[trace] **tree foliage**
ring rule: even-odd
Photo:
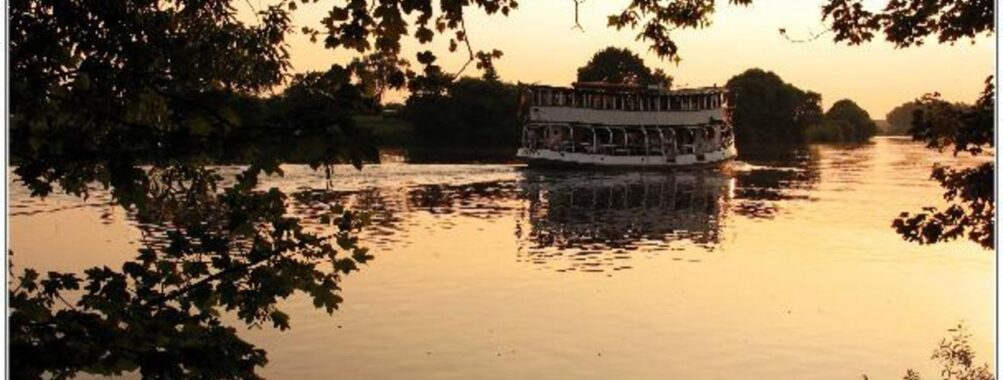
[[[833,33],[835,41],[856,45],[872,40],[877,33],[883,33],[886,40],[900,47],[922,45],[927,36],[936,36],[940,43],[952,43],[964,39],[969,39],[994,32],[994,4],[992,0],[953,0],[939,1],[917,0],[892,0],[881,10],[870,10],[865,7],[863,0],[827,0],[822,6],[822,19]],[[752,4],[754,0],[709,0],[677,1],[633,0],[621,12],[609,16],[608,25],[617,29],[629,28],[637,32],[637,39],[649,42],[651,50],[661,57],[677,60],[679,48],[672,37],[672,31],[679,29],[700,29],[712,24],[712,16],[719,4],[746,6]]]
[[[729,91],[730,103],[735,105],[732,116],[736,137],[739,148],[757,145],[780,144],[795,144],[804,142],[807,127],[818,122],[822,114],[820,94],[809,91],[805,91],[785,82],[775,73],[757,69],[751,69],[731,78],[726,85]]]
[[[886,118],[889,128],[885,133],[892,135],[909,135],[909,131],[912,126],[913,115],[915,111],[920,109],[919,104],[913,101],[909,101],[897,106],[887,113]]]
[[[115,375],[132,370],[150,378],[256,378],[255,368],[267,363],[265,352],[242,340],[233,328],[222,324],[221,313],[231,313],[250,326],[268,324],[284,330],[291,326],[289,318],[276,304],[296,292],[306,293],[317,307],[332,313],[341,301],[338,285],[340,277],[356,269],[371,258],[352,236],[364,221],[358,215],[330,205],[325,213],[334,232],[319,234],[305,231],[298,218],[287,216],[287,196],[276,189],[255,191],[257,174],[262,168],[252,166],[236,178],[237,184],[218,191],[222,176],[199,166],[177,165],[135,172],[136,188],[115,190],[119,199],[130,199],[139,225],[159,225],[168,244],[143,246],[135,258],[117,268],[93,267],[81,274],[50,272],[44,275],[27,268],[10,285],[10,322],[11,373],[15,378],[70,377],[81,371],[102,375]]]
[[[830,21],[837,42],[846,42],[853,45],[872,40],[877,32],[883,33],[886,40],[900,47],[922,45],[927,36],[936,36],[939,43],[952,43],[964,39],[972,39],[979,35],[992,33],[994,29],[994,2],[990,0],[956,0],[936,1],[914,0],[891,0],[881,11],[871,11],[864,8],[862,0],[829,0],[822,8],[823,20]]]
[[[429,94],[409,97],[403,113],[404,118],[413,124],[416,136],[421,146],[458,149],[456,148],[516,147],[519,142],[519,123],[516,117],[517,112],[519,91],[518,86],[502,82],[472,78],[463,78],[449,84],[445,94]]]
[[[672,39],[671,31],[678,28],[689,29],[702,28],[711,25],[711,17],[715,10],[715,0],[680,1],[633,0],[621,13],[608,16],[608,25],[618,29],[627,28],[638,30],[637,39],[650,42],[651,50],[659,56],[672,59],[677,57],[678,47]],[[753,0],[728,0],[728,4],[746,5],[751,4]]]
[[[240,116],[262,112],[261,104],[248,98],[283,81],[288,64],[284,41],[290,22],[285,9],[275,6],[259,12],[257,26],[237,22],[230,1],[167,2],[155,1],[70,2],[43,0],[21,0],[10,3],[11,133],[16,176],[37,197],[59,191],[86,197],[94,185],[106,188],[117,204],[134,214],[140,226],[154,226],[169,244],[143,244],[135,258],[117,267],[93,267],[81,273],[44,273],[20,267],[9,286],[11,374],[18,378],[69,378],[80,372],[108,375],[134,371],[151,378],[255,378],[255,369],[266,362],[265,352],[238,338],[235,328],[224,325],[220,315],[231,312],[248,325],[270,324],[282,329],[290,327],[289,317],[278,308],[279,301],[297,292],[308,294],[316,306],[332,312],[340,302],[338,279],[371,258],[353,236],[365,219],[334,205],[322,205],[331,230],[324,233],[305,232],[298,218],[287,214],[288,195],[275,189],[258,189],[259,174],[280,172],[277,157],[258,154],[238,177],[223,179],[198,156],[238,130],[286,124],[313,136],[321,145],[308,160],[317,169],[344,160],[362,163],[351,137],[351,116],[362,96],[342,68],[295,76],[288,90],[267,108],[272,118],[245,120]]]
[[[389,56],[379,53],[373,53],[360,58],[356,58],[347,66],[358,80],[366,97],[373,100],[375,104],[379,104],[385,92],[390,89],[398,89],[404,86],[406,79],[405,71],[411,64],[403,58]]]
[[[835,103],[825,114],[821,122],[808,128],[808,140],[819,142],[866,142],[877,133],[877,125],[870,117],[868,113],[851,100],[843,99]]]
[[[940,362],[942,367],[939,377],[944,380],[995,380],[995,376],[988,363],[979,366],[975,362],[975,353],[970,343],[971,336],[964,324],[960,324],[948,331],[952,333],[951,337],[942,339],[938,346],[934,351],[931,358]],[[916,370],[908,369],[902,380],[922,380],[921,375]]]
[[[655,85],[666,88],[671,87],[672,78],[659,69],[653,70],[645,65],[644,61],[636,54],[625,48],[608,47],[595,53],[588,63],[577,70],[577,82],[601,82],[623,84],[631,84],[644,86]]]
[[[994,248],[994,221],[995,217],[994,178],[995,173],[994,162],[988,161],[971,167],[955,168],[937,164],[931,175],[945,190],[943,197],[948,204],[946,208],[928,207],[917,213],[904,212],[892,224],[906,240],[929,244],[965,237],[988,249]],[[940,150],[950,150],[954,155],[989,156],[993,155],[995,87],[991,77],[986,80],[984,92],[971,108],[942,101],[939,94],[929,94],[917,100],[921,108],[914,112],[912,135],[915,140],[926,142],[928,147]]]

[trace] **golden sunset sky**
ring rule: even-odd
[[[574,29],[574,4],[572,0],[524,0],[507,18],[501,15],[487,16],[478,10],[468,13],[467,28],[474,50],[501,49],[505,54],[496,65],[502,80],[567,86],[574,80],[577,69],[597,51],[607,46],[627,47],[641,55],[649,66],[661,68],[674,77],[675,87],[722,85],[731,77],[753,67],[772,71],[797,87],[822,93],[824,108],[845,97],[856,101],[876,119],[880,119],[895,106],[929,92],[939,91],[947,100],[973,102],[982,90],[984,79],[994,71],[994,41],[992,36],[982,36],[973,42],[966,40],[953,45],[940,45],[931,37],[924,46],[899,49],[881,40],[855,47],[833,43],[830,32],[811,42],[794,43],[781,36],[777,30],[784,27],[792,38],[803,38],[824,30],[820,9],[823,0],[758,0],[750,7],[732,6],[721,0],[709,28],[694,30],[677,30],[673,35],[679,47],[682,60],[677,64],[660,60],[648,50],[648,43],[636,40],[634,30],[617,31],[606,26],[607,16],[623,9],[630,0],[585,0],[580,6],[580,22],[585,31]],[[297,33],[289,39],[293,71],[326,70],[332,63],[345,63],[355,56],[355,51],[325,49],[322,43],[311,43],[307,37]],[[456,72],[468,58],[464,50],[448,53],[446,36],[438,36],[432,43],[423,46],[412,40],[407,40],[404,49],[407,57],[413,61],[414,52],[429,49],[440,57],[439,62],[447,72]],[[323,0],[316,4],[303,5],[293,14],[296,31],[302,26],[318,27],[333,2]],[[248,0],[247,5],[263,8],[269,0]],[[385,101],[402,101],[407,93],[393,93]],[[874,0],[867,5],[875,10],[880,9],[886,1]],[[464,74],[479,75],[472,65]],[[242,10],[242,17],[250,13]]]

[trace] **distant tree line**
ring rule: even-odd
[[[833,143],[846,142],[865,142],[878,133],[878,126],[868,113],[851,100],[845,99],[835,102],[819,122],[809,127],[807,131],[808,141]]]
[[[773,72],[754,68],[733,77],[727,82],[729,100],[734,106],[732,116],[739,152],[745,149],[760,150],[786,146],[794,146],[810,142],[865,142],[877,133],[877,126],[867,113],[855,103],[849,99],[839,100],[824,114],[821,105],[821,95],[812,91],[803,90],[785,81]]]
[[[238,121],[233,128],[224,131],[208,141],[215,141],[219,158],[229,161],[242,161],[253,155],[258,156],[275,157],[288,162],[302,162],[312,157],[323,156],[326,151],[350,152],[357,160],[374,161],[378,159],[377,148],[368,130],[358,127],[353,116],[362,113],[372,113],[376,106],[371,97],[367,96],[361,87],[350,82],[351,70],[334,64],[327,72],[310,72],[295,75],[286,89],[277,95],[269,97],[228,95],[229,102],[222,108],[234,111]]]
[[[465,77],[454,81],[445,86],[444,91],[411,95],[405,104],[401,117],[413,125],[415,143],[421,147],[438,148],[514,148],[519,144],[520,128],[517,116],[519,89],[517,85],[496,80]]]
[[[260,160],[280,162],[311,163],[327,160],[361,162],[378,160],[377,147],[368,130],[357,125],[354,115],[373,112],[377,104],[364,92],[364,88],[351,82],[351,69],[334,64],[327,72],[310,72],[293,75],[287,87],[279,93],[268,97],[224,89],[206,91],[191,96],[198,108],[212,111],[176,115],[187,127],[165,130],[163,138],[170,143],[161,143],[157,150],[138,137],[129,147],[140,161],[149,162],[163,158],[199,158],[221,163],[244,163]],[[17,163],[44,151],[50,154],[71,154],[91,142],[87,139],[79,139],[76,145],[56,144],[67,132],[48,123],[15,123],[11,129],[11,136],[16,148],[11,153]],[[86,149],[103,149],[103,145],[95,145]]]
[[[924,103],[919,100],[908,101],[892,109],[886,116],[888,128],[884,133],[890,135],[910,135],[913,128],[914,122],[917,118],[921,118],[924,114],[928,114],[945,109],[952,109],[956,111],[960,111],[973,108],[971,104],[960,102],[949,103],[938,99],[932,103],[936,103],[937,107],[933,107],[929,104]]]
[[[883,133],[890,135],[908,135],[912,125],[913,116],[916,111],[921,110],[920,104],[914,101],[909,101],[898,106],[891,110],[886,116],[886,121],[888,124],[888,129]]]

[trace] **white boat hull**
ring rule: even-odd
[[[652,155],[643,156],[617,155],[608,155],[536,149],[520,148],[517,153],[517,157],[526,161],[530,164],[557,165],[572,165],[618,167],[644,167],[659,168],[697,166],[724,162],[737,156],[737,151],[733,144],[726,148],[701,154],[681,154],[671,157]]]

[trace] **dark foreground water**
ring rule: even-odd
[[[336,201],[371,213],[373,222],[361,239],[377,258],[342,283],[344,303],[332,318],[306,300],[295,296],[279,306],[291,313],[292,330],[249,329],[242,336],[269,352],[270,363],[260,373],[269,378],[430,379],[667,379],[799,378],[818,379],[900,378],[908,367],[935,378],[940,368],[929,355],[951,327],[962,321],[969,327],[978,362],[993,363],[995,255],[965,241],[924,247],[902,241],[889,225],[898,213],[940,203],[940,188],[928,178],[932,163],[952,159],[902,139],[881,138],[864,147],[815,147],[799,155],[732,162],[719,169],[672,173],[539,171],[511,165],[373,165],[361,170],[338,168],[330,191],[322,174],[300,166],[285,166],[285,177],[272,177],[265,184],[298,194],[289,211],[310,221],[317,204]],[[101,192],[85,200],[66,196],[32,199],[15,183],[10,200],[10,240],[16,266],[76,272],[95,265],[119,266],[143,244],[160,239],[154,227],[137,225]]]

